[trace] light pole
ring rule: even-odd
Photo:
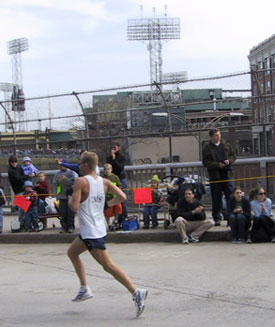
[[[5,107],[1,101],[0,104],[1,106],[5,112],[6,116],[7,116],[12,130],[13,135],[14,147],[13,145],[14,150],[14,154],[16,157],[17,147],[17,142],[15,129],[14,125],[14,121],[12,120],[10,115],[8,111]]]

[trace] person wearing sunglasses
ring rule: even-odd
[[[254,215],[252,228],[251,233],[251,241],[256,242],[270,241],[275,244],[274,224],[274,220],[273,215],[271,210],[272,206],[272,201],[266,195],[265,189],[261,187],[257,187],[257,188],[250,191],[251,208]]]

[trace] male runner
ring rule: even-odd
[[[106,230],[104,213],[104,205],[110,207],[115,205],[125,200],[127,195],[108,180],[96,175],[96,167],[98,164],[98,157],[96,153],[90,152],[84,152],[80,158],[80,168],[84,176],[75,180],[73,193],[69,201],[71,209],[78,214],[79,219],[80,235],[73,242],[68,250],[68,255],[74,267],[80,282],[80,289],[73,301],[77,302],[85,300],[93,297],[93,293],[87,285],[84,265],[80,258],[80,254],[88,250],[96,261],[102,265],[103,269],[109,273],[117,280],[128,289],[132,296],[137,309],[136,316],[139,317],[144,310],[145,300],[147,296],[148,290],[144,289],[139,289],[134,286],[130,279],[124,271],[114,264],[110,255],[106,249],[105,242]],[[117,196],[105,203],[105,193],[110,192]]]

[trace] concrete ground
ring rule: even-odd
[[[76,294],[79,285],[71,264],[66,256],[67,244],[0,244],[0,293],[0,327],[29,327],[74,326],[121,327],[136,326],[211,327],[220,326],[227,327],[258,326],[274,327],[275,315],[275,244],[270,243],[234,245],[228,242],[204,242],[196,244],[183,245],[176,243],[155,243],[108,244],[108,248],[116,263],[124,269],[138,287],[148,288],[149,292],[145,311],[139,319],[135,319],[135,309],[129,293],[90,258],[88,253],[83,254],[89,284],[95,294],[94,298],[81,303],[74,303],[69,300]]]

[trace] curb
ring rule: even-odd
[[[107,243],[140,243],[161,242],[180,243],[180,237],[176,229],[171,229],[165,230],[159,227],[158,229],[145,231],[141,229],[136,231],[124,232],[125,231],[108,232],[107,239]],[[78,234],[77,231],[72,234],[59,234],[59,229],[55,230],[43,231],[39,233],[32,232],[32,233],[21,232],[17,233],[4,233],[0,234],[0,244],[33,244],[37,243],[41,244],[62,243],[71,243]],[[229,241],[230,237],[229,229],[223,227],[216,231],[214,226],[213,230],[207,231],[201,238],[201,242],[222,241]]]

